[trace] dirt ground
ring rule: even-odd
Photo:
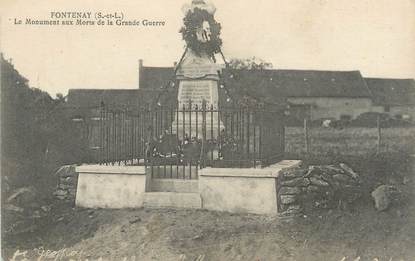
[[[107,210],[73,209],[66,205],[59,205],[47,219],[42,220],[37,231],[7,238],[3,243],[5,260],[9,260],[16,254],[15,260],[23,260],[24,256],[29,260],[96,260],[101,257],[105,260],[340,260],[376,260],[415,260],[415,208],[413,202],[403,206],[394,207],[384,212],[377,212],[373,207],[372,202],[361,202],[348,211],[329,210],[310,216],[304,216],[293,219],[274,218],[255,215],[239,215],[199,210],[157,210],[153,209]]]
[[[320,210],[295,218],[270,217],[248,214],[234,214],[200,210],[146,209],[127,209],[119,210],[74,208],[72,205],[55,200],[47,216],[29,220],[30,228],[14,234],[3,234],[2,239],[3,260],[169,260],[341,260],[415,260],[415,177],[413,172],[405,173],[406,181],[402,182],[402,175],[394,174],[385,168],[393,162],[404,165],[397,160],[386,162],[380,158],[370,166],[366,163],[360,166],[349,162],[360,174],[365,170],[369,181],[366,195],[360,200],[346,209]],[[370,193],[377,184],[394,182],[402,192],[403,198],[385,211],[379,212],[375,209]],[[393,174],[386,177],[385,172]]]

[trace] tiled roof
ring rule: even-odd
[[[229,89],[243,89],[256,95],[261,95],[268,96],[271,94],[276,97],[370,97],[370,92],[362,76],[359,71],[324,71],[302,70],[247,70],[227,69],[223,71],[224,81]],[[140,70],[140,89],[157,89],[164,85],[171,79],[174,72],[172,67],[142,67]]]
[[[373,96],[373,100],[375,104],[380,105],[415,105],[415,79],[392,79],[370,78],[365,78],[368,86]]]
[[[154,105],[159,94],[161,90],[116,89],[69,89],[67,100],[68,100],[67,106],[75,108],[97,108],[101,106],[101,102],[110,107],[121,108],[134,108],[146,106],[147,104]],[[164,99],[171,100],[164,97],[167,95],[163,95],[163,101]]]
[[[326,71],[304,70],[250,70],[224,69],[221,76],[221,84],[225,84],[232,97],[240,98],[244,94],[256,98],[277,102],[289,97],[323,97],[372,98],[376,104],[415,104],[415,83],[413,79],[402,80],[396,79],[380,79],[368,78],[364,79],[359,71]],[[177,88],[170,88],[166,91],[161,90],[173,77],[174,71],[173,67],[149,67],[141,66],[140,71],[140,89],[112,89],[108,90],[98,89],[71,89],[68,94],[68,106],[79,107],[99,107],[102,101],[108,105],[118,107],[138,107],[148,104],[155,105],[159,96],[162,105],[168,105],[176,102]],[[219,94],[221,103],[225,101],[226,97],[224,89],[220,89]]]
[[[225,73],[225,81],[227,85],[234,89],[242,88],[247,89],[253,89],[262,93],[266,96],[271,95],[275,97],[370,97],[370,92],[365,83],[359,71],[321,71],[299,70],[227,70]]]

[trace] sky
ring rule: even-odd
[[[185,45],[179,32],[184,14],[181,9],[189,0],[103,0],[99,1],[85,0],[0,0],[0,48],[7,59],[11,59],[16,69],[29,80],[29,85],[49,92],[53,97],[57,92],[66,95],[70,88],[138,89],[138,60],[143,59],[146,66],[170,66],[181,57]],[[415,78],[415,0],[255,0],[211,0],[217,9],[215,17],[222,26],[223,51],[227,59],[257,57],[272,63],[275,69],[352,70],[360,70],[365,77],[404,78]],[[165,21],[166,25],[161,27],[123,26],[57,26],[15,25],[13,19],[50,19],[50,13],[63,11],[117,13],[123,13],[126,20],[144,20]]]

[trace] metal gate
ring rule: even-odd
[[[159,106],[152,108],[148,107],[133,110],[125,109],[111,109],[103,105],[100,112],[99,137],[100,142],[99,159],[99,164],[136,165],[145,165],[154,178],[168,178],[191,179],[197,178],[197,169],[203,168],[207,166],[216,167],[264,167],[281,159],[284,152],[284,137],[283,112],[254,108],[235,108],[219,109],[212,106],[207,107],[204,102],[202,106],[192,105],[190,101],[187,106],[163,107]]]

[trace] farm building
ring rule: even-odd
[[[397,118],[415,119],[415,79],[391,79],[369,78],[364,78],[372,94],[373,102],[372,111],[389,114],[391,116]]]
[[[221,82],[233,96],[247,95],[251,97],[263,99],[269,102],[285,100],[289,104],[293,114],[298,114],[298,117],[307,116],[313,119],[353,119],[365,112],[383,112],[388,113],[392,116],[409,115],[412,119],[415,118],[415,81],[411,79],[389,79],[363,78],[359,71],[326,71],[304,70],[267,70],[223,69]],[[118,89],[108,90],[78,89],[71,89],[68,94],[68,107],[74,107],[83,108],[98,107],[102,101],[111,106],[129,108],[140,106],[145,103],[153,104],[158,98],[168,82],[173,83],[174,67],[152,67],[144,66],[141,59],[139,65],[139,88],[127,90]],[[165,96],[163,91],[162,98],[169,102],[174,95]]]
[[[360,114],[371,110],[372,98],[369,90],[364,80],[359,71],[350,71],[346,72],[332,71],[290,70],[229,70],[226,81],[231,89],[238,89],[242,90],[250,95],[260,95],[269,99],[284,98],[291,106],[291,113],[298,114],[298,118],[309,117],[312,119],[331,118],[337,119],[344,118],[354,118]]]
[[[240,99],[245,96],[270,103],[284,102],[288,105],[290,114],[301,121],[305,117],[309,117],[314,120],[319,119],[353,119],[365,112],[374,112],[387,113],[393,116],[415,119],[415,81],[411,79],[385,79],[363,78],[359,71],[326,71],[304,70],[272,70],[222,69],[219,92],[219,104],[223,104],[228,101],[227,95]],[[141,59],[139,65],[139,89],[114,89],[110,90],[96,89],[70,89],[67,98],[67,107],[73,120],[86,127],[86,134],[90,141],[90,147],[96,147],[97,139],[96,133],[98,124],[100,106],[102,102],[115,109],[130,110],[148,105],[155,106],[158,101],[165,105],[176,101],[177,93],[177,88],[174,88],[174,67],[152,67],[144,66]]]
[[[269,102],[284,100],[289,103],[292,113],[301,118],[305,116],[315,119],[324,119],[328,118],[339,119],[353,119],[364,112],[384,112],[393,116],[408,115],[415,120],[415,81],[411,79],[386,79],[364,78],[359,71],[327,71],[305,70],[266,70],[223,69],[222,74],[222,82],[234,96],[245,94],[251,97],[260,98]],[[160,90],[174,75],[173,67],[145,67],[140,59],[139,74],[139,89],[151,89]]]

